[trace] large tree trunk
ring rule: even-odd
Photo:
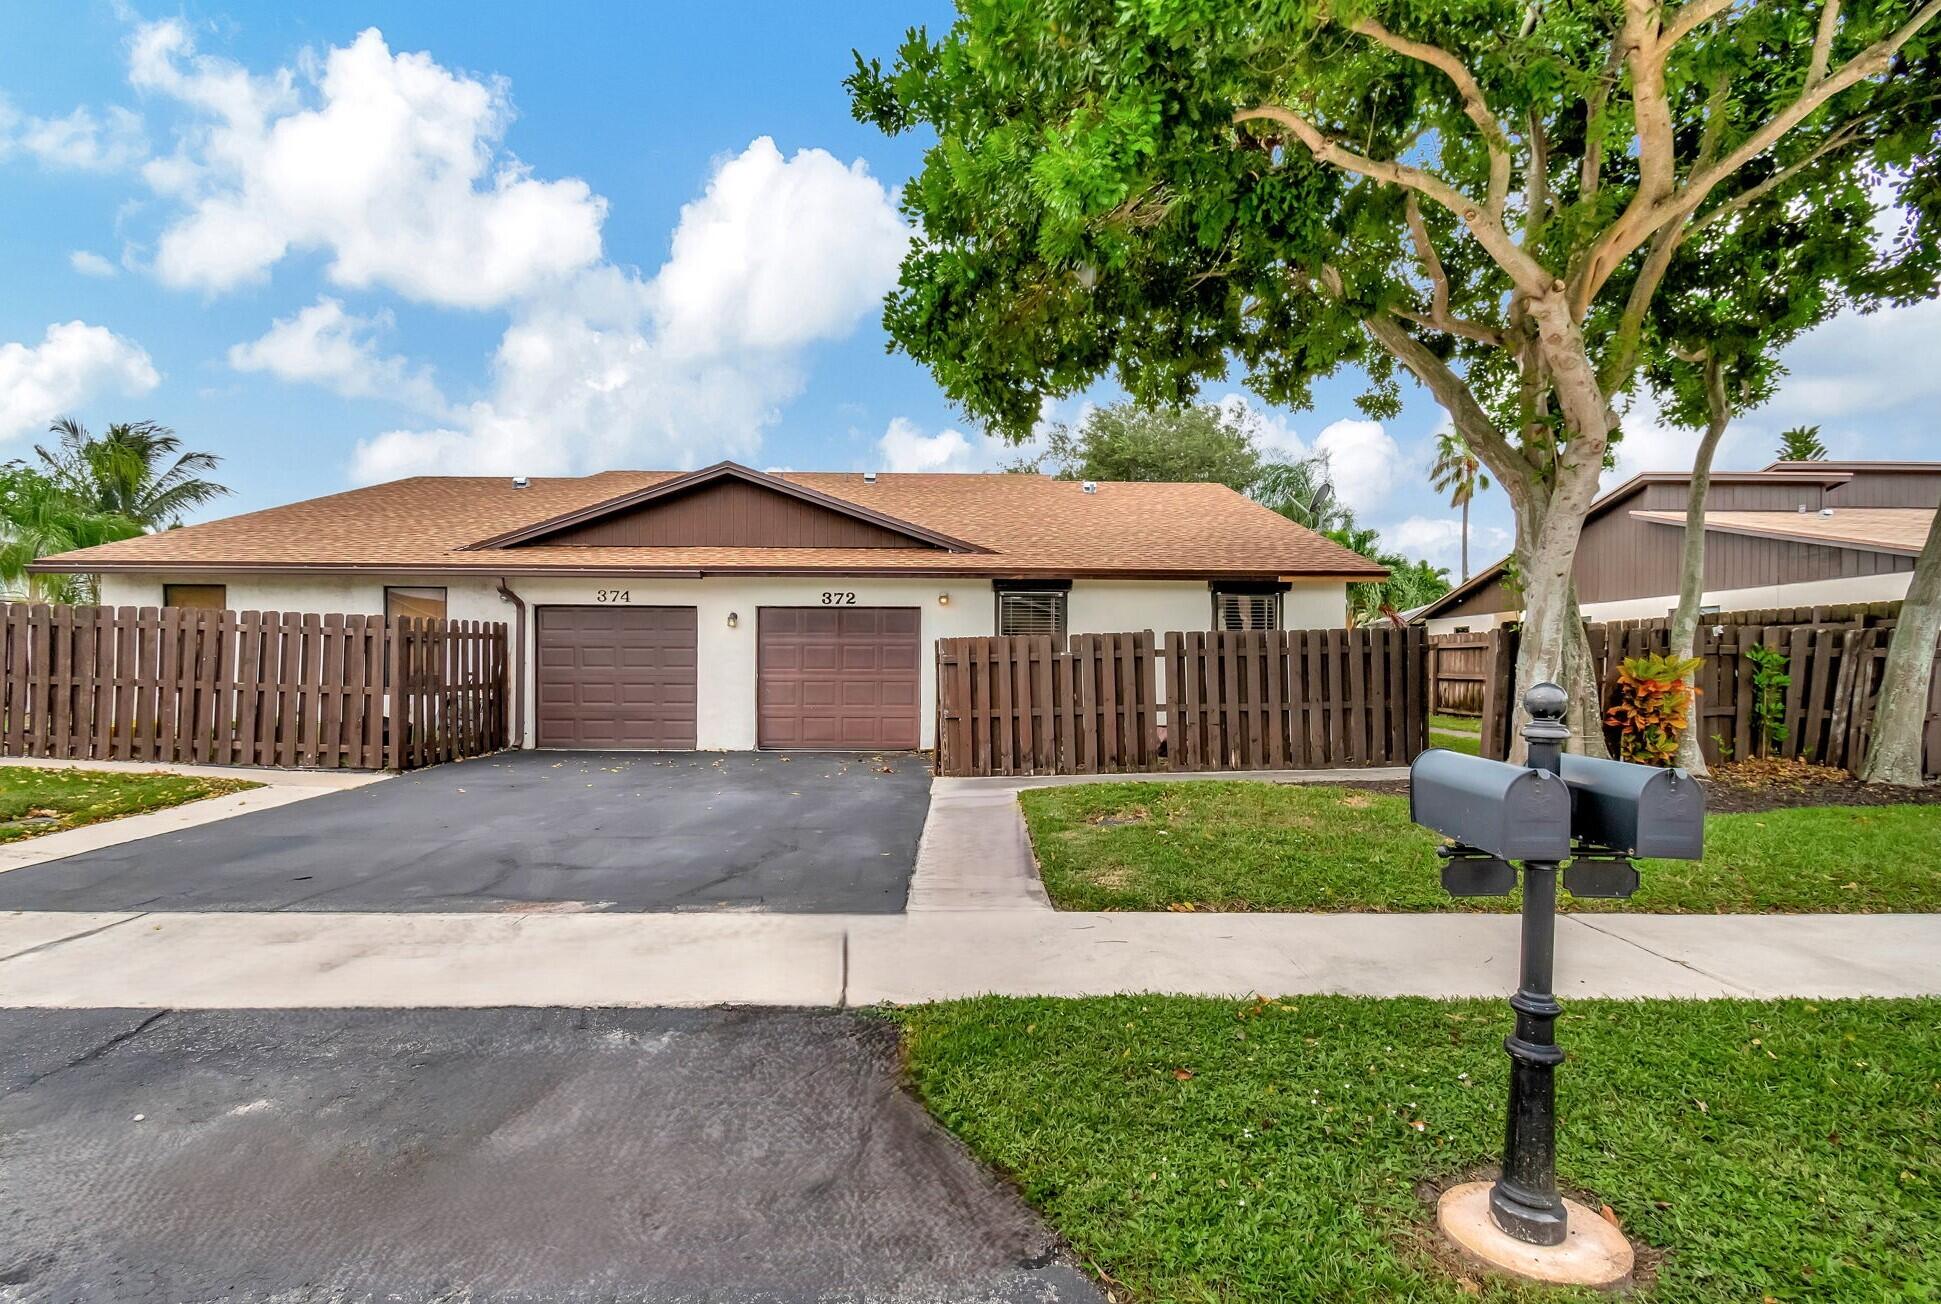
[[[1670,629],[1670,652],[1675,658],[1693,658],[1702,597],[1706,538],[1704,517],[1713,460],[1730,418],[1723,381],[1723,366],[1709,354],[1704,364],[1709,423],[1694,456],[1681,557],[1679,598]],[[1696,675],[1692,680],[1691,723],[1679,743],[1678,764],[1695,775],[1708,773],[1701,746]]]
[[[1941,513],[1937,511],[1912,577],[1890,645],[1868,753],[1860,777],[1867,782],[1917,787],[1923,784],[1923,734],[1937,639],[1941,634]]]
[[[1466,496],[1462,503],[1462,514],[1460,552],[1461,582],[1466,583],[1470,575],[1469,558],[1469,525],[1470,503]]]

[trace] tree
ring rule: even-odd
[[[1923,784],[1923,738],[1937,638],[1941,636],[1941,511],[1937,511],[1914,570],[1889,647],[1870,744],[1860,775],[1865,782],[1917,787]]]
[[[1257,501],[1298,524],[1323,535],[1354,526],[1354,514],[1341,500],[1332,479],[1329,460],[1326,454],[1313,454],[1299,460],[1267,463],[1263,465],[1251,492]]]
[[[1041,472],[1048,463],[1054,476],[1065,480],[1217,482],[1244,493],[1252,487],[1262,464],[1244,410],[1205,403],[1176,408],[1149,408],[1123,401],[1088,409],[1076,430],[1061,422],[1048,433],[1045,452],[1009,469]]]
[[[1667,416],[1678,424],[1701,427],[1688,488],[1678,601],[1670,632],[1670,664],[1686,664],[1695,658],[1707,542],[1705,511],[1713,459],[1734,416],[1770,398],[1780,375],[1779,351],[1844,308],[1868,309],[1935,275],[1937,252],[1930,246],[1906,243],[1877,255],[1869,225],[1873,215],[1865,180],[1839,157],[1830,155],[1802,169],[1720,221],[1692,231],[1665,268],[1653,331],[1661,346],[1651,351],[1643,372]],[[1687,730],[1679,739],[1678,763],[1698,774],[1706,771],[1697,731]],[[1814,431],[1788,432],[1813,442]]]
[[[1816,425],[1792,427],[1782,432],[1780,445],[1777,451],[1776,461],[1818,461],[1827,459],[1827,450],[1820,438],[1820,427]]]
[[[102,513],[131,520],[150,530],[178,524],[184,514],[230,492],[222,485],[200,477],[217,468],[220,458],[205,452],[180,452],[181,441],[170,428],[149,421],[114,424],[98,439],[72,418],[61,418],[49,428],[61,438],[55,450],[38,445],[35,450],[48,476]]]
[[[97,578],[92,575],[30,575],[25,568],[40,557],[133,537],[143,532],[142,525],[121,515],[102,511],[74,494],[69,486],[42,472],[15,462],[0,466],[0,583],[9,593],[22,594],[35,601],[62,603],[91,603],[98,600]]]
[[[1476,493],[1490,486],[1480,460],[1454,431],[1438,435],[1436,459],[1431,468],[1431,483],[1436,490],[1448,494],[1450,504],[1461,509],[1460,575],[1463,582],[1469,580],[1469,524],[1470,506]]]
[[[1443,596],[1450,588],[1446,570],[1381,549],[1378,531],[1350,523],[1326,532],[1334,542],[1389,569],[1386,580],[1351,583],[1347,588],[1351,623],[1360,625],[1386,618],[1398,625],[1405,624],[1401,614]]]
[[[938,134],[903,202],[920,227],[884,316],[893,343],[927,365],[951,398],[1000,433],[1022,436],[1046,396],[1072,393],[1110,373],[1139,401],[1180,403],[1239,364],[1265,398],[1304,406],[1314,378],[1357,364],[1372,377],[1364,408],[1379,417],[1398,408],[1398,368],[1416,376],[1511,499],[1525,606],[1518,679],[1566,683],[1581,747],[1603,748],[1572,573],[1578,540],[1642,359],[1665,345],[1655,332],[1657,290],[1682,243],[1829,158],[1872,171],[1874,205],[1901,205],[1924,221],[1941,206],[1935,163],[1936,1],[1690,0],[1675,10],[1649,0],[1542,6],[1504,0],[1273,6],[1091,0],[960,0],[960,18],[941,40],[913,31],[890,70],[861,58],[849,83],[856,115],[894,133],[926,124]]]

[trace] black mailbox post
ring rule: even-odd
[[[1582,896],[1629,896],[1639,883],[1632,856],[1696,859],[1702,855],[1703,795],[1697,781],[1681,771],[1565,755],[1567,694],[1555,684],[1542,683],[1525,694],[1527,766],[1517,766],[1438,749],[1424,752],[1411,765],[1411,813],[1413,820],[1454,840],[1444,851],[1444,886],[1458,895],[1505,895],[1515,887],[1515,861],[1522,861],[1521,961],[1518,989],[1510,999],[1516,1026],[1504,1043],[1512,1065],[1502,1172],[1489,1193],[1490,1219],[1503,1233],[1525,1243],[1554,1247],[1567,1239],[1567,1214],[1555,1177],[1554,1070],[1565,1056],[1555,1043],[1554,1026],[1561,1009],[1554,995],[1555,914],[1560,867],[1569,891]]]

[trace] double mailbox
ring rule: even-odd
[[[1564,888],[1580,897],[1623,897],[1635,892],[1639,879],[1631,858],[1698,859],[1703,851],[1703,795],[1699,783],[1684,771],[1563,754],[1556,773],[1434,748],[1419,755],[1411,767],[1411,819],[1453,840],[1444,850],[1443,884],[1455,896],[1505,895],[1517,885],[1513,861],[1567,863]]]

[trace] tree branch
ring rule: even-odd
[[[1672,45],[1691,31],[1730,7],[1734,0],[1692,0],[1680,10],[1670,27],[1666,28],[1658,39],[1659,50],[1657,54],[1661,61]]]
[[[1411,335],[1393,315],[1380,313],[1364,317],[1364,327],[1384,348],[1418,378],[1450,415],[1453,423],[1469,448],[1488,465],[1514,500],[1527,490],[1531,467],[1496,427],[1461,377],[1441,359]]]
[[[1830,65],[1831,49],[1835,34],[1840,6],[1840,0],[1826,0],[1822,7],[1805,83],[1805,88],[1810,90],[1825,78]]]
[[[1717,162],[1695,172],[1677,193],[1641,208],[1635,200],[1599,238],[1578,271],[1570,304],[1578,320],[1617,266],[1666,223],[1686,218],[1720,182],[1767,149],[1826,101],[1864,79],[1887,70],[1895,53],[1941,11],[1941,0],[1928,0],[1906,23],[1853,58],[1773,116]]]
[[[1608,56],[1604,73],[1587,100],[1584,149],[1580,164],[1579,200],[1587,203],[1594,198],[1600,183],[1601,165],[1604,153],[1603,126],[1610,95],[1623,65],[1623,35],[1621,31],[1613,40]]]
[[[1316,160],[1430,197],[1456,215],[1515,284],[1531,293],[1539,293],[1550,282],[1549,272],[1517,245],[1500,219],[1480,209],[1448,183],[1426,171],[1398,162],[1371,159],[1339,144],[1298,113],[1278,105],[1261,105],[1237,110],[1232,117],[1236,125],[1257,119],[1274,122],[1288,129],[1306,145]]]
[[[1809,153],[1755,185],[1727,199],[1693,219],[1686,231],[1688,236],[1731,214],[1750,206],[1810,167],[1821,159],[1861,137],[1861,124],[1857,121],[1846,125]]]
[[[1406,57],[1419,61],[1444,73],[1455,87],[1461,99],[1464,111],[1483,136],[1490,160],[1487,207],[1493,217],[1501,219],[1509,188],[1512,162],[1509,142],[1474,76],[1459,58],[1444,49],[1397,35],[1373,18],[1362,18],[1352,23],[1349,28]]]

